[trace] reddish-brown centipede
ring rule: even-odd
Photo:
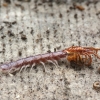
[[[20,59],[16,61],[1,65],[0,68],[3,72],[10,72],[10,73],[15,71],[19,69],[21,70],[23,70],[21,69],[27,65],[33,65],[34,67],[34,65],[39,63],[43,64],[44,68],[45,67],[44,62],[48,62],[47,61],[52,63],[55,64],[57,59],[58,61],[61,57],[62,58],[66,57],[67,53],[65,52],[59,51],[57,52],[53,52],[44,54],[40,54],[38,55],[32,56],[25,58]]]
[[[60,58],[64,58],[67,57],[67,60],[70,61],[74,61],[79,63],[84,62],[84,64],[89,65],[92,63],[92,59],[91,55],[93,54],[94,55],[98,58],[100,59],[100,58],[97,53],[98,53],[98,50],[100,50],[99,48],[87,47],[73,46],[69,48],[67,48],[61,51],[48,53],[44,54],[40,54],[35,56],[32,56],[25,58],[20,59],[16,61],[1,65],[0,68],[3,72],[11,72],[15,71],[19,69],[22,70],[23,68],[27,68],[24,66],[29,65],[33,65],[32,67],[36,64],[40,63],[43,64],[44,68],[45,66],[45,64],[44,63],[48,61],[54,64],[55,64],[58,59],[59,60]],[[54,61],[55,61],[55,63],[53,62]]]
[[[72,60],[79,63],[82,62],[86,65],[91,65],[92,61],[92,59],[91,55],[95,55],[96,57],[100,59],[100,58],[97,53],[98,53],[98,52],[100,49],[100,48],[87,47],[73,46],[68,48],[67,47],[64,51],[63,49],[63,52],[68,52],[66,53],[71,55],[69,56],[67,56],[67,60],[72,61]]]

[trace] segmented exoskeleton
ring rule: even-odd
[[[91,65],[92,61],[92,56],[90,55],[95,55],[96,57],[100,59],[100,58],[97,53],[98,53],[98,50],[100,50],[100,48],[87,47],[73,46],[68,48],[67,48],[61,51],[48,53],[44,54],[40,54],[38,55],[32,56],[25,58],[20,59],[16,61],[4,64],[0,66],[0,70],[3,72],[7,72],[9,73],[13,72],[17,70],[20,70],[21,72],[22,69],[27,67],[27,65],[31,65],[32,67],[30,68],[33,68],[36,64],[41,63],[44,67],[45,69],[45,64],[43,63],[48,62],[50,62],[54,64],[56,67],[57,63],[57,59],[58,61],[59,59],[67,57],[68,62],[69,61],[73,61],[80,64],[83,62],[85,65]]]
[[[44,66],[45,69],[45,64],[43,63],[48,62],[53,63],[56,67],[57,63],[57,59],[58,60],[62,58],[66,57],[67,53],[65,52],[60,51],[56,52],[53,52],[44,54],[40,54],[38,55],[32,56],[25,58],[20,59],[16,61],[4,64],[0,66],[0,69],[4,72],[12,73],[13,72],[20,69],[21,72],[22,69],[27,67],[27,65],[29,65],[33,67],[37,64],[40,63]]]

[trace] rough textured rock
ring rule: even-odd
[[[94,2],[93,0],[89,1],[79,0],[84,2],[79,2],[76,0],[73,2],[70,0],[48,0],[48,2],[45,0],[24,0],[11,0],[11,4],[8,0],[3,1],[1,0],[0,7],[0,64],[7,62],[12,61],[33,55],[46,53],[48,51],[62,50],[66,47],[69,47],[73,45],[100,47],[100,4],[99,0]],[[20,73],[18,72],[11,76],[3,74],[0,74],[0,100],[99,100],[100,98],[99,92],[93,89],[93,82],[100,80],[100,74],[97,73],[97,68],[99,68],[100,60],[96,60],[93,56],[92,68],[85,67],[77,70],[77,64],[72,67],[64,60],[58,62],[60,67],[58,68],[51,64],[46,64],[46,72],[43,72],[43,65],[38,65],[31,71],[28,69]],[[82,12],[79,7],[75,7],[75,3],[76,4],[83,7],[84,9]]]

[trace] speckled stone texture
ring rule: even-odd
[[[33,55],[46,53],[46,52],[50,51],[54,52],[55,51],[63,50],[65,47],[69,47],[73,45],[78,46],[85,46],[100,47],[100,1],[94,0],[89,0],[91,1],[85,0],[86,1],[80,0],[75,0],[74,2],[70,0],[33,0],[11,0],[10,2],[5,2],[2,0],[0,0],[0,57],[0,64],[5,63]],[[69,62],[64,59],[58,62],[59,66],[57,69],[53,64],[46,64],[46,72],[43,71],[43,67],[41,64],[37,65],[30,72],[30,68],[22,71],[21,73],[17,72],[12,75],[0,74],[0,100],[100,100],[100,92],[93,89],[93,83],[100,80],[100,74],[96,72],[100,65],[100,60],[93,57],[92,67],[82,67],[74,64],[74,67],[70,66]],[[78,8],[74,6],[75,4],[80,5],[85,9],[82,11]],[[10,0],[4,0],[6,1],[10,1]]]

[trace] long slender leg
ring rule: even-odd
[[[24,69],[25,72],[27,70],[25,69],[29,67],[29,65],[26,65]]]
[[[100,59],[100,55],[99,57],[98,54],[93,53],[96,57]]]
[[[78,60],[79,61],[82,63],[82,57],[80,56],[83,56],[78,53],[77,55],[78,57],[77,56]]]
[[[25,65],[21,67],[19,73],[21,73],[21,72],[25,66]]]
[[[89,52],[89,54],[93,54],[98,58],[100,59],[100,55],[99,57],[98,54],[93,52]]]
[[[53,60],[58,67],[59,67],[57,60]]]
[[[56,69],[57,67],[57,66],[53,61],[49,60],[46,60],[49,62],[55,65]]]
[[[33,63],[31,68],[30,71],[32,71],[33,67],[37,64]]]
[[[74,60],[78,65],[79,59],[79,55],[78,54],[74,54]]]
[[[46,70],[44,62],[40,61],[40,62],[43,66],[44,68],[45,73],[46,71]]]
[[[89,53],[84,53],[84,55],[86,55],[89,57],[89,61],[87,65],[91,65],[92,60],[91,55],[87,54]]]
[[[85,56],[84,63],[87,63],[88,59],[88,57],[85,53],[84,56]]]
[[[76,58],[78,58],[76,53],[73,53],[73,55],[71,55],[71,60],[70,61],[78,62],[77,61],[78,59]]]
[[[90,59],[89,58],[90,62],[89,60],[88,65],[91,65],[92,61],[91,55],[87,54]]]
[[[88,59],[88,56],[87,55],[83,53],[83,55],[86,57],[82,59],[84,59],[83,63],[84,61],[84,64],[87,63]]]
[[[81,58],[79,53],[74,53],[71,60],[72,62],[73,60],[76,64],[80,64],[80,60]]]
[[[86,53],[81,53],[83,54],[79,55],[79,58],[81,62],[85,64],[88,60],[88,57]],[[83,58],[84,55],[85,58]],[[81,56],[82,56],[82,57],[81,58]]]
[[[76,55],[75,53],[75,58],[77,65],[78,63],[81,64],[78,62],[82,62],[82,58],[80,54],[78,52]]]
[[[74,53],[74,60],[77,64],[78,58],[78,54]]]
[[[10,69],[9,69],[8,73],[10,74],[14,72],[13,70],[15,69],[12,68]]]

